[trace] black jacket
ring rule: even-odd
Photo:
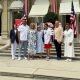
[[[17,43],[19,43],[18,36],[18,31],[16,31],[16,34],[14,29],[11,29],[10,33],[10,37],[11,43],[14,43],[15,39]]]

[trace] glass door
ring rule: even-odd
[[[12,14],[13,18],[12,16],[12,27],[15,22],[15,19],[21,19],[23,15],[23,12],[21,11],[13,11]]]

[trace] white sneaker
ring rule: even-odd
[[[47,56],[46,59],[48,61],[51,59]]]
[[[67,60],[70,62],[73,60],[71,59]]]
[[[21,57],[18,57],[18,60],[21,60]]]
[[[16,58],[12,57],[12,61],[13,60]]]
[[[27,57],[24,57],[25,60],[27,60]]]
[[[68,59],[64,60],[67,62],[70,60]]]

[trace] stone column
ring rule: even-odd
[[[80,37],[79,32],[79,14],[76,14],[76,18],[77,28],[77,38],[74,38],[74,42],[80,42],[80,40],[79,35]]]
[[[79,14],[76,15],[76,16],[77,28],[77,42],[80,42],[80,38],[79,31],[80,27],[79,29]]]
[[[7,6],[8,0],[3,0],[3,6],[2,19],[2,31],[1,35],[2,33],[2,38],[7,38],[8,32],[8,4]]]

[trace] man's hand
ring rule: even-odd
[[[60,44],[61,44],[61,41],[56,41]]]
[[[58,43],[61,44],[60,40]]]
[[[70,46],[73,44],[70,42],[69,45]]]

